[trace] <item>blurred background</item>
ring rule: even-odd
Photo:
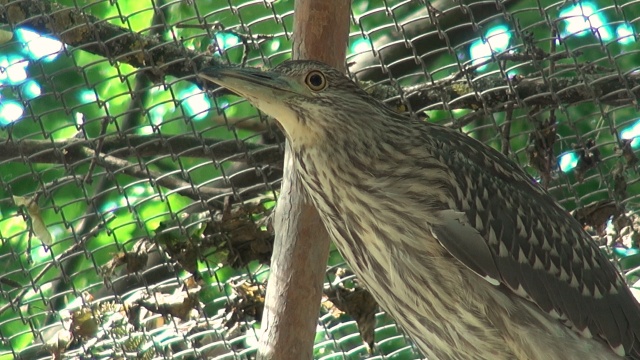
[[[0,265],[0,358],[180,358],[255,359],[274,236],[270,216],[276,204],[282,171],[284,137],[274,121],[228,91],[199,83],[194,75],[205,66],[233,66],[272,67],[290,58],[294,0],[249,0],[201,1],[193,0],[85,1],[12,0],[0,2]],[[518,163],[586,227],[605,252],[624,271],[631,287],[639,280],[638,153],[640,146],[640,118],[637,114],[640,83],[638,33],[640,4],[633,1],[483,1],[353,0],[346,65],[349,75],[369,92],[399,112],[407,112],[434,123],[456,128],[504,153]],[[318,323],[314,352],[316,359],[419,359],[410,342],[360,286],[336,250],[332,248]]]

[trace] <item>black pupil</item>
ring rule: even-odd
[[[310,84],[315,87],[319,87],[323,85],[323,79],[321,75],[318,74],[314,74],[310,76],[309,81]]]

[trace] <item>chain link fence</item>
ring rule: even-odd
[[[282,175],[283,136],[275,122],[224,89],[214,89],[209,97],[194,76],[204,66],[228,65],[270,67],[290,58],[293,0],[199,1],[65,1],[0,0],[0,257],[4,270],[0,276],[0,358],[178,358],[255,359],[274,234],[270,222]],[[352,4],[352,22],[347,60],[348,72],[366,90],[400,112],[408,112],[432,122],[454,127],[502,151],[520,164],[586,227],[626,274],[631,286],[638,280],[638,174],[637,151],[640,146],[640,122],[637,114],[640,54],[637,39],[640,5],[637,1],[537,1],[447,1],[355,0]],[[317,359],[419,359],[409,341],[360,286],[334,249],[329,262],[314,351]]]

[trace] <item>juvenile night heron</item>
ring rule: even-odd
[[[198,76],[232,90],[281,123],[294,152],[297,172],[339,251],[382,307],[398,322],[428,359],[484,359],[488,360],[537,359],[612,359],[619,358],[640,359],[640,308],[620,275],[577,222],[516,165],[500,153],[456,131],[398,114],[373,98],[337,70],[315,61],[289,61],[267,72],[251,69],[207,68]]]

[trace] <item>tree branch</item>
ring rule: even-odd
[[[165,137],[158,134],[152,135],[129,135],[125,137],[118,135],[110,135],[103,138],[102,147],[102,153],[122,158],[131,157],[153,157],[168,155],[203,158],[246,163],[252,165],[270,165],[281,166],[283,155],[280,145],[263,145],[244,142],[232,139],[226,140],[203,138],[182,135],[170,137]],[[24,161],[44,163],[72,163],[87,160],[85,149],[93,148],[98,139],[71,139],[59,141],[22,139],[18,141],[0,138],[0,161]]]
[[[544,79],[538,76],[529,78],[525,76],[506,79],[498,75],[473,79],[471,83],[465,79],[453,81],[449,79],[435,82],[431,84],[423,84],[399,88],[386,84],[372,84],[366,90],[375,97],[382,99],[392,108],[401,108],[403,98],[408,102],[413,111],[452,109],[469,109],[492,108],[500,111],[497,106],[511,103],[513,108],[546,107],[575,104],[586,101],[593,101],[595,96],[600,103],[614,106],[631,105],[640,97],[640,74],[630,73],[621,78],[616,72],[596,75],[584,74],[581,76],[589,80],[585,82],[582,78],[574,77]],[[362,83],[366,87],[369,83]]]
[[[64,43],[106,58],[113,62],[117,61],[126,63],[137,68],[147,69],[159,77],[170,75],[180,78],[186,77],[190,81],[195,81],[195,75],[200,68],[217,65],[213,57],[186,48],[178,42],[164,42],[160,36],[152,36],[144,35],[113,25],[106,21],[76,8],[64,7],[46,0],[26,0],[16,1],[0,0],[0,23],[9,24],[12,28],[19,27],[28,27],[41,34],[54,36]]]
[[[320,303],[329,251],[329,236],[316,209],[310,202],[297,174],[292,149],[288,146],[286,150],[282,188],[275,212],[274,225],[276,236],[261,325],[263,330],[260,340],[257,359],[262,360],[304,360],[313,358],[313,349]],[[343,70],[348,40],[351,0],[296,0],[294,7],[294,39],[292,53],[292,59],[312,59],[319,60]]]

